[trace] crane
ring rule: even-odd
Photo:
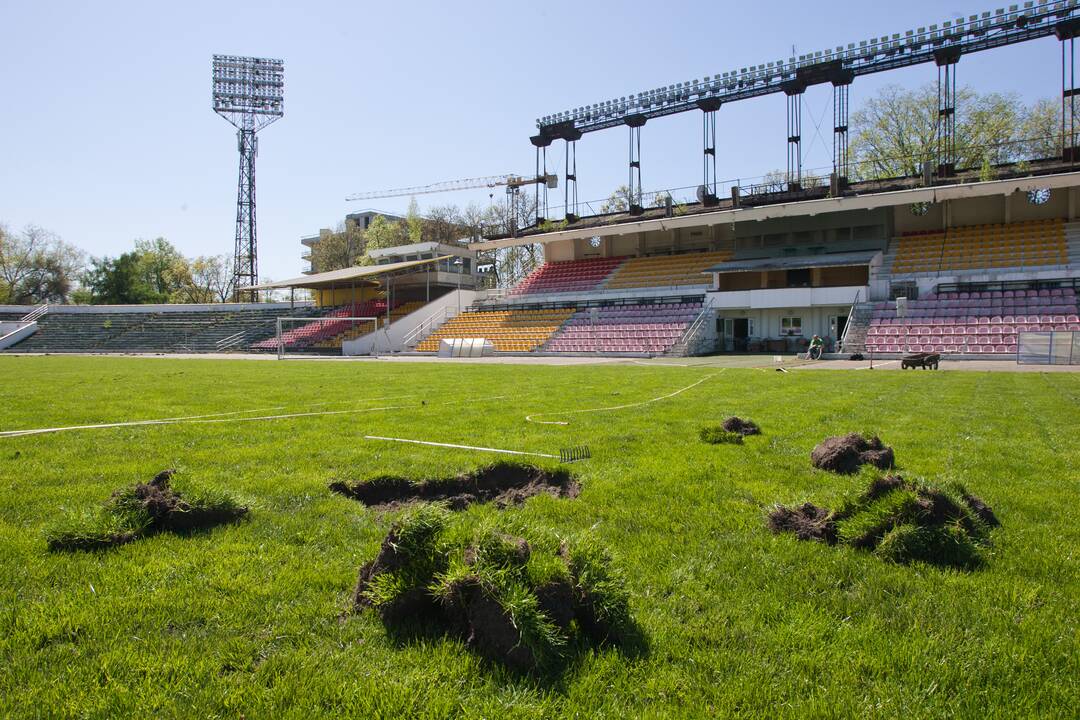
[[[481,188],[492,188],[505,185],[508,194],[513,194],[519,191],[521,187],[533,184],[544,184],[550,189],[558,188],[558,176],[551,174],[539,175],[533,179],[511,174],[502,175],[454,180],[421,186],[357,193],[347,197],[346,201],[354,201],[439,193]]]
[[[538,186],[537,192],[538,198],[536,223],[541,222],[541,209],[546,213],[547,201],[547,189],[554,189],[558,187],[558,175],[538,172],[536,176],[531,178],[510,174],[447,181],[428,185],[358,193],[346,197],[347,202],[385,198],[430,194],[480,188],[492,188],[505,185],[508,198],[509,223],[511,235],[517,235],[517,208],[516,197],[522,187],[534,184]],[[539,191],[541,186],[546,188],[542,195]]]

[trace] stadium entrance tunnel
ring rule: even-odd
[[[447,478],[435,478],[418,482],[402,477],[385,475],[354,483],[340,481],[330,484],[330,490],[359,501],[369,507],[389,507],[417,501],[444,501],[451,510],[461,510],[475,503],[495,502],[500,508],[518,504],[535,495],[548,494],[557,497],[576,498],[580,491],[580,486],[572,474],[563,469],[549,470],[533,465],[508,462],[498,462],[469,473]]]

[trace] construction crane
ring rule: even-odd
[[[550,174],[529,178],[511,174],[455,180],[427,185],[359,193],[348,196],[345,201],[355,201],[459,191],[462,190],[505,186],[509,195],[519,191],[521,187],[534,184],[543,184],[550,189],[558,188],[558,180],[556,175]]]
[[[547,207],[547,189],[554,189],[558,187],[558,176],[553,174],[538,173],[536,177],[526,177],[511,174],[447,181],[428,185],[358,193],[346,197],[346,201],[350,202],[354,201],[450,192],[471,189],[505,186],[508,202],[510,235],[517,235],[517,206],[516,197],[522,187],[529,185],[538,185],[536,223],[540,223]],[[545,189],[541,195],[540,188]]]

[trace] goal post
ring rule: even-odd
[[[278,359],[284,359],[291,354],[296,355],[326,355],[340,353],[342,343],[373,332],[382,325],[384,318],[372,316],[343,316],[341,317],[277,317],[276,322],[276,330],[274,344]]]

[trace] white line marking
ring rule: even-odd
[[[491,448],[445,443],[408,439],[377,436],[365,435],[363,439],[387,441],[415,444],[438,447],[471,450],[525,456],[532,456],[559,459],[556,455],[541,453]]]
[[[419,409],[423,406],[388,406],[369,408],[302,412],[239,418],[225,416],[282,409],[286,406],[182,417],[74,426],[5,431],[0,431],[0,437],[16,437],[63,432],[67,431],[180,424],[202,424],[287,419],[293,418],[350,414],[357,414],[377,411]],[[477,402],[471,399],[449,401],[438,404],[445,405]],[[503,399],[507,396],[494,396],[484,400],[496,400]]]
[[[673,397],[700,384],[724,371],[723,368],[716,373],[709,375],[687,386],[665,395],[641,402],[607,407],[554,412],[540,413],[526,416],[526,421],[541,424],[568,425],[568,421],[544,421],[533,419],[538,417],[556,415],[566,415],[619,410],[642,406]]]

